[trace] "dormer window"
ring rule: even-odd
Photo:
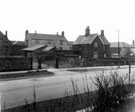
[[[96,42],[94,42],[94,47],[97,48],[98,47],[98,43]]]

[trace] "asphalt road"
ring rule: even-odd
[[[101,67],[87,68],[87,72],[77,72],[77,69],[68,71],[70,70],[68,69],[48,69],[48,71],[50,71],[54,73],[56,75],[49,77],[45,77],[33,78],[18,80],[4,81],[0,82],[0,92],[1,108],[10,108],[25,104],[25,100],[26,98],[29,103],[32,103],[34,99],[33,96],[34,92],[34,88],[35,86],[36,96],[36,101],[41,101],[50,99],[55,98],[62,97],[68,94],[69,95],[73,94],[74,93],[73,89],[72,80],[73,80],[79,89],[80,93],[84,92],[84,89],[86,86],[87,81],[89,85],[89,88],[91,91],[96,89],[95,85],[92,83],[91,78],[93,79],[96,75],[100,75],[100,73],[104,72],[105,75],[109,75],[111,71],[112,72],[116,71],[121,75],[125,75],[129,72],[127,66],[125,66],[118,69],[115,68],[117,67],[111,68],[113,67]],[[131,74],[135,74],[135,68],[132,68],[131,70]],[[78,68],[81,69],[85,69],[83,68]]]

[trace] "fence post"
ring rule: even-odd
[[[130,59],[129,61],[129,83],[130,85],[130,80],[131,68]]]
[[[55,67],[58,68],[59,68],[59,58],[57,53],[56,56],[56,60]]]

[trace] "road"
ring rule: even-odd
[[[48,69],[48,71],[50,71],[54,73],[55,74],[54,76],[46,77],[33,78],[17,80],[5,81],[0,82],[0,92],[1,98],[0,96],[1,102],[1,108],[10,108],[18,106],[23,105],[25,104],[25,100],[26,98],[29,103],[32,103],[34,98],[33,99],[34,88],[35,86],[36,96],[36,100],[37,102],[54,98],[62,97],[66,95],[68,92],[68,95],[71,95],[75,92],[73,92],[72,80],[76,83],[81,93],[84,92],[84,88],[86,87],[86,82],[88,82],[89,86],[91,91],[96,89],[95,85],[92,83],[91,78],[93,79],[98,73],[98,75],[103,72],[104,69],[104,74],[109,76],[110,72],[118,71],[117,72],[122,75],[126,75],[128,72],[128,67],[126,66],[122,67],[120,68],[122,69],[118,69],[110,67],[104,67],[100,68],[96,67],[92,69],[90,68],[86,68],[89,69],[86,73],[84,72],[79,72],[69,71],[66,69]],[[131,70],[131,74],[135,74],[135,68],[132,68]]]

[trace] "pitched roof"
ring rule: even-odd
[[[24,41],[11,41],[13,45],[26,45]]]
[[[0,37],[1,39],[6,37],[0,30]]]
[[[75,40],[74,44],[91,44],[93,41],[98,35],[99,34],[90,34],[89,36],[81,35]]]
[[[45,51],[49,51],[55,48],[56,47],[50,46],[47,47],[42,50]]]
[[[0,30],[0,39],[2,39],[2,40],[7,42],[11,44],[11,42],[6,35],[4,35]]]
[[[105,36],[101,35],[99,35],[100,38],[104,45],[110,45],[109,41],[107,40]]]
[[[0,31],[0,37],[5,35]]]
[[[119,42],[119,47],[123,48],[126,47],[132,47],[127,43],[123,42]],[[109,47],[112,47],[117,48],[118,46],[118,42],[110,42],[111,46]]]
[[[66,40],[66,41],[68,40],[64,37],[66,36],[61,35],[57,35],[56,33],[56,35],[50,34],[43,34],[35,33],[37,34],[33,33],[28,33],[27,36],[28,39],[32,39],[31,38],[36,40],[37,39],[42,39],[40,40],[45,39],[58,40]]]
[[[34,46],[22,49],[22,50],[27,51],[34,51],[38,49],[46,46],[47,45],[37,45],[35,46]]]

